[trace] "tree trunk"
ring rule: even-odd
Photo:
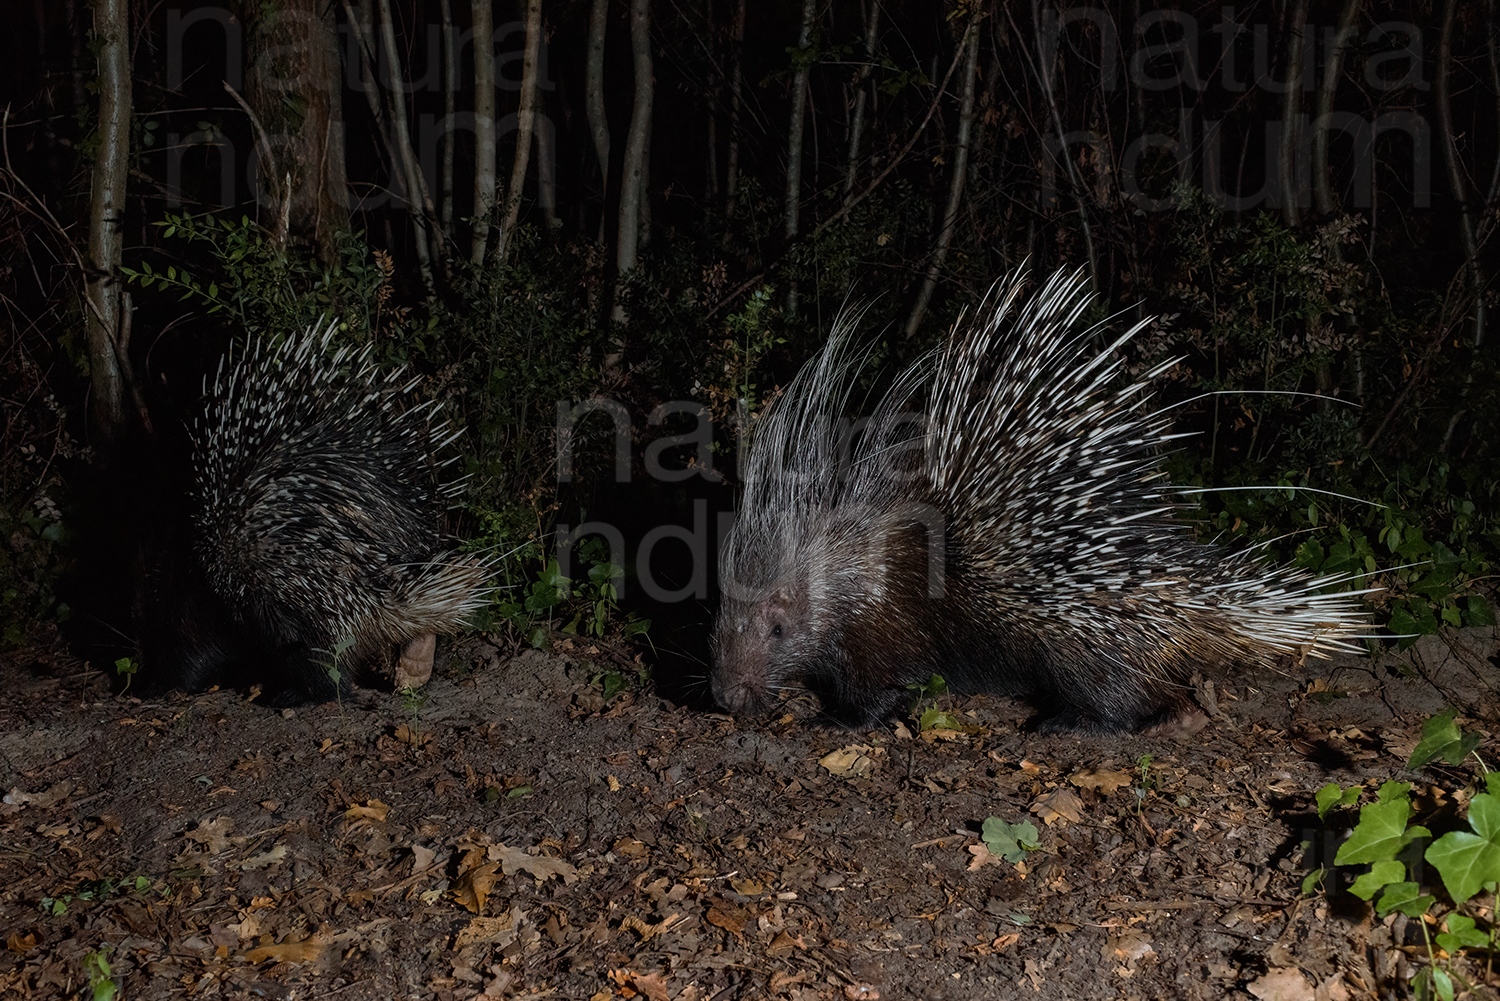
[[[505,214],[500,233],[498,253],[502,263],[506,260],[514,229],[518,222],[525,180],[529,165],[536,117],[537,79],[541,34],[541,0],[527,0],[526,39],[523,60],[523,72],[517,119],[518,123],[515,153],[506,198]]]
[[[856,73],[853,82],[855,92],[854,105],[849,126],[847,168],[844,183],[844,198],[847,202],[853,195],[858,173],[859,152],[865,121],[866,106],[868,98],[868,80],[871,74],[877,45],[879,20],[881,11],[880,0],[869,0],[870,4],[864,40],[865,60]]]
[[[743,46],[746,18],[747,0],[738,0],[731,37],[730,104],[726,158],[725,197],[726,219],[732,219],[735,213],[738,184],[738,169],[741,113],[743,96]]]
[[[807,89],[812,56],[810,50],[812,30],[816,11],[816,0],[802,0],[801,17],[790,96],[791,110],[788,132],[785,203],[784,208],[784,235],[789,241],[795,238],[799,230],[800,207],[801,168]]]
[[[472,0],[472,15],[474,34],[475,135],[476,159],[474,182],[474,226],[471,242],[471,261],[477,266],[483,264],[488,244],[491,217],[495,203],[496,183],[495,88],[493,45],[493,0]]]
[[[587,121],[601,175],[601,211],[598,238],[601,245],[605,242],[611,141],[604,105],[603,88],[603,64],[608,15],[608,0],[592,0],[587,38],[587,50],[585,74],[585,97]]]
[[[965,49],[959,119],[948,200],[926,274],[905,330],[908,339],[913,336],[924,318],[954,234],[965,188],[974,115],[979,41],[978,24],[971,20],[965,36],[960,43]]]
[[[1055,56],[1056,51],[1043,36],[1043,29],[1040,0],[1033,0],[1032,9],[1037,58],[1034,68],[1043,92],[1051,120],[1059,142],[1059,157],[1067,169],[1079,216],[1080,230],[1089,264],[1091,282],[1095,290],[1100,289],[1098,257],[1093,238],[1086,191],[1073,159],[1068,153],[1067,133],[1062,118],[1053,84],[1054,63],[1047,61],[1048,54]],[[1019,38],[1021,34],[1010,9],[1006,8],[1014,32]]]
[[[290,239],[311,244],[324,264],[337,259],[337,234],[347,228],[349,219],[342,114],[342,73],[332,7],[320,0],[286,0],[272,7],[246,3],[251,53],[245,95],[266,135],[264,139],[272,161],[259,164],[261,183],[280,194],[277,234],[281,242]]]
[[[794,56],[795,67],[791,87],[791,111],[788,132],[786,183],[783,232],[788,243],[796,239],[800,226],[801,169],[808,82],[812,58],[811,41],[817,0],[803,0],[800,21],[797,50]],[[787,284],[786,309],[788,315],[796,315],[799,303],[799,291],[795,279],[789,278]]]
[[[119,440],[125,428],[125,379],[121,364],[123,352],[116,349],[122,328],[122,303],[118,274],[123,240],[122,227],[127,187],[132,94],[128,0],[94,0],[94,37],[98,55],[98,141],[92,173],[86,297],[86,327],[92,392],[91,407],[92,425],[105,452]]]
[[[624,275],[636,267],[641,225],[641,204],[644,197],[643,182],[654,94],[654,80],[650,41],[650,0],[631,0],[631,43],[634,71],[634,100],[622,171],[616,261],[618,274]]]
[[[1282,130],[1278,160],[1279,188],[1283,221],[1291,228],[1301,223],[1300,203],[1302,188],[1297,170],[1301,141],[1302,94],[1304,47],[1306,43],[1308,0],[1294,0],[1287,21],[1288,39],[1286,49],[1285,91],[1283,95]]]
[[[440,168],[440,199],[439,214],[442,242],[445,247],[453,237],[454,185],[454,135],[453,128],[458,87],[457,43],[450,0],[440,0],[440,10],[443,51],[444,85],[444,130],[441,140],[442,144]]]
[[[1446,0],[1438,49],[1434,88],[1439,123],[1440,139],[1452,191],[1460,211],[1460,228],[1465,252],[1466,266],[1474,299],[1472,343],[1476,348],[1482,345],[1485,336],[1486,310],[1484,301],[1485,285],[1478,259],[1479,247],[1471,210],[1468,187],[1456,145],[1452,117],[1450,89],[1450,78],[1452,67],[1452,36],[1458,0]]]
[[[1355,33],[1362,0],[1345,0],[1337,31],[1329,50],[1318,97],[1317,116],[1312,137],[1312,151],[1316,206],[1318,213],[1328,215],[1339,210],[1339,200],[1330,182],[1328,157],[1329,145],[1329,125],[1341,76],[1343,55]]]
[[[393,140],[400,158],[405,192],[412,221],[415,250],[425,291],[430,297],[435,289],[431,260],[430,219],[435,215],[426,183],[412,147],[405,102],[404,85],[405,81],[399,50],[396,45],[394,21],[389,0],[378,0],[382,46],[385,50],[387,75],[386,89],[390,99]]]

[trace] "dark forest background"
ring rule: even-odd
[[[331,311],[390,362],[410,364],[465,420],[470,491],[455,524],[482,545],[521,544],[498,615],[606,632],[616,617],[608,557],[583,553],[590,574],[551,563],[550,529],[593,519],[621,524],[627,537],[731,507],[737,434],[822,341],[839,310],[861,301],[879,372],[917,356],[1009,269],[1084,268],[1112,324],[1157,317],[1131,346],[1133,371],[1181,355],[1156,392],[1193,435],[1169,461],[1189,511],[1205,533],[1325,572],[1379,576],[1378,611],[1397,634],[1493,620],[1483,596],[1500,543],[1494,233],[1500,196],[1500,23],[1494,0],[1299,0],[1179,4],[876,0],[280,0],[215,4],[10,0],[0,12],[5,154],[0,177],[0,540],[0,613],[7,647],[38,643],[76,611],[69,582],[87,545],[90,510],[104,505],[131,519],[142,447],[171,454],[200,403],[202,379],[234,338],[273,337]],[[726,477],[648,475],[651,442],[699,429],[712,418],[713,466]],[[557,476],[558,408],[594,398],[619,404],[579,422],[573,476]],[[609,414],[634,428],[634,482],[618,485]],[[692,437],[666,451],[671,470],[700,455]],[[681,584],[693,571],[667,562],[658,571]]]

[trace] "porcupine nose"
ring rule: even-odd
[[[734,676],[717,665],[711,676],[711,691],[716,703],[731,714],[738,715],[752,712],[762,703],[764,696],[748,679]]]

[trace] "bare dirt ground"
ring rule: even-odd
[[[1347,892],[1300,894],[1301,872],[1331,858],[1339,836],[1318,823],[1312,794],[1327,781],[1374,787],[1391,777],[1452,791],[1472,781],[1467,769],[1403,770],[1423,719],[1449,705],[1492,747],[1500,716],[1497,633],[1486,629],[1427,638],[1408,651],[1219,682],[1211,726],[1191,738],[1063,738],[1024,732],[1025,706],[983,697],[951,704],[976,732],[929,740],[900,726],[858,733],[823,725],[811,700],[791,703],[779,717],[745,721],[667,703],[648,688],[603,700],[584,648],[507,658],[478,640],[451,649],[420,707],[394,694],[363,689],[342,703],[272,711],[230,691],[146,701],[114,695],[104,677],[32,651],[0,669],[0,996],[26,998],[407,998],[708,999],[1279,998],[1289,1001],[1406,997],[1423,936],[1406,917],[1379,918]],[[983,856],[978,830],[989,816],[1034,822],[1042,845],[1018,865]],[[1478,996],[1492,996],[1483,967],[1468,968]]]

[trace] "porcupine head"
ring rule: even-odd
[[[891,710],[909,681],[926,679],[922,665],[931,646],[912,595],[926,595],[941,583],[942,513],[922,499],[922,421],[907,405],[926,370],[921,364],[902,374],[867,419],[852,422],[843,416],[863,355],[851,345],[857,315],[841,321],[825,350],[805,368],[755,427],[754,445],[741,476],[744,489],[736,520],[720,555],[721,606],[713,636],[712,691],[720,705],[735,713],[755,712],[788,688],[805,684],[821,694],[827,712],[844,722],[857,725]]]
[[[1117,351],[1142,325],[1102,341],[1103,329],[1078,322],[1091,299],[1081,274],[1055,273],[1027,298],[1024,272],[1003,279],[934,354],[904,370],[854,434],[840,429],[865,360],[850,336],[858,316],[837,324],[827,345],[767,409],[753,435],[736,523],[720,556],[722,606],[714,636],[713,693],[732,712],[754,711],[795,680],[809,681],[832,715],[854,724],[870,723],[897,706],[907,685],[940,673],[958,690],[1021,694],[1039,705],[1046,729],[1106,732],[1162,725],[1189,708],[1186,681],[1198,667],[1268,664],[1278,657],[1346,651],[1368,625],[1354,593],[1324,593],[1337,579],[1318,579],[1294,568],[1268,567],[1193,540],[1159,464],[1159,454],[1174,437],[1166,417],[1143,406],[1150,382],[1173,362],[1164,363],[1113,389],[1124,367]],[[910,403],[925,390],[926,426]]]

